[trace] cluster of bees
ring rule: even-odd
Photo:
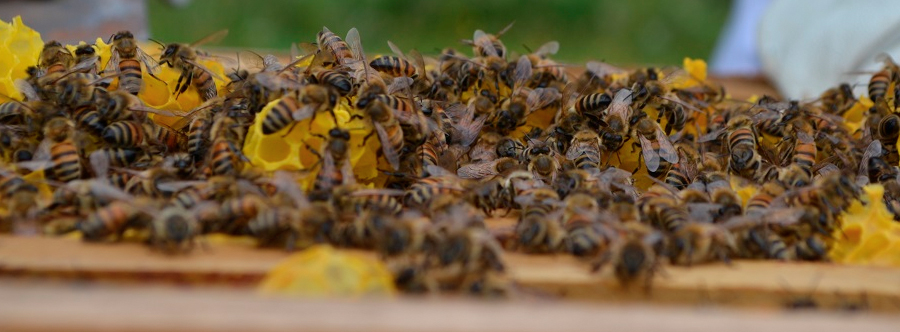
[[[259,70],[233,70],[225,87],[216,86],[215,74],[197,61],[208,56],[193,44],[163,44],[158,58],[145,54],[128,31],[111,37],[111,59],[103,68],[92,44],[78,47],[73,54],[57,42],[47,42],[36,65],[16,85],[27,99],[0,104],[2,167],[0,186],[6,213],[2,224],[7,230],[28,222],[37,222],[46,233],[80,232],[86,242],[115,240],[128,230],[143,230],[151,247],[169,254],[187,253],[202,234],[219,233],[254,236],[261,246],[293,247],[317,243],[376,250],[395,274],[397,286],[408,291],[456,290],[480,294],[503,294],[510,290],[503,257],[505,249],[533,253],[565,253],[581,257],[595,270],[608,267],[623,286],[648,285],[662,264],[688,265],[733,259],[825,260],[843,211],[858,196],[863,184],[882,183],[891,212],[898,210],[897,152],[900,67],[889,61],[871,80],[867,94],[872,103],[859,130],[850,130],[841,116],[861,104],[848,84],[829,90],[813,101],[782,101],[766,96],[754,102],[730,100],[723,88],[681,70],[650,68],[627,70],[593,61],[577,76],[551,58],[560,46],[554,41],[515,57],[499,39],[509,27],[494,35],[477,30],[470,41],[473,57],[448,47],[434,58],[403,51],[389,42],[394,54],[367,59],[356,28],[343,39],[324,27],[314,44],[301,45],[306,54],[285,65],[273,56],[260,57]],[[323,144],[304,144],[317,161],[310,169],[264,171],[240,150],[249,127],[261,120],[263,135],[283,135],[297,129]],[[196,93],[203,104],[188,112],[147,108],[137,96],[146,80],[153,80],[161,65],[180,71],[175,95]],[[361,135],[363,145],[378,145],[379,183],[358,183],[348,156],[362,146],[350,140]],[[330,118],[334,125],[325,132],[310,131],[316,117]],[[490,227],[490,216],[518,218],[512,227]],[[38,182],[55,188],[50,202],[40,202]],[[158,125],[148,114],[179,117],[174,125]],[[350,107],[350,120],[339,120],[334,111],[341,103]],[[25,180],[31,172],[44,172],[43,180]],[[311,177],[309,189],[297,184]]]

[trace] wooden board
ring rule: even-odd
[[[518,284],[524,297],[553,298],[557,297],[582,301],[605,302],[624,302],[647,301],[659,304],[696,305],[717,304],[744,307],[780,307],[786,303],[810,296],[823,308],[836,309],[851,305],[864,305],[875,311],[900,312],[900,269],[857,266],[844,266],[825,263],[786,263],[766,261],[738,261],[728,265],[720,263],[689,267],[665,267],[649,293],[638,290],[625,291],[617,284],[609,271],[592,274],[585,263],[567,255],[546,255],[540,256],[509,253],[506,258],[510,275]],[[0,236],[0,276],[15,277],[22,279],[51,279],[169,284],[188,284],[196,286],[227,285],[243,288],[253,288],[267,271],[289,254],[283,251],[258,249],[251,244],[210,242],[206,249],[199,249],[189,255],[171,257],[156,253],[138,243],[93,244],[65,238],[23,237]]]
[[[113,331],[147,332],[168,331],[360,331],[373,332],[440,331],[505,331],[528,332],[567,331],[688,331],[695,332],[718,331],[786,331],[799,332],[864,331],[868,332],[895,331],[900,324],[900,317],[869,314],[836,314],[824,312],[787,313],[753,310],[737,310],[691,307],[676,308],[641,305],[603,305],[582,303],[517,301],[494,302],[442,299],[438,301],[423,299],[387,300],[371,299],[345,300],[265,298],[251,292],[202,289],[175,289],[116,287],[79,287],[0,281],[0,331],[46,331],[61,332],[84,331],[98,332]]]

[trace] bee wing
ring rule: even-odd
[[[302,121],[310,118],[315,114],[316,107],[312,105],[304,105],[292,112],[292,117],[294,121]]]
[[[659,167],[660,157],[652,147],[651,141],[641,134],[637,134],[640,140],[641,146],[641,150],[647,169],[651,172],[655,172]]]
[[[366,62],[365,54],[361,42],[359,31],[354,27],[348,31],[346,36],[345,41],[351,49],[355,60]],[[328,31],[327,28],[323,27],[323,31]]]
[[[515,88],[519,89],[525,86],[527,82],[532,76],[532,64],[530,60],[526,55],[522,55],[517,62],[514,74],[515,80],[514,79]]]
[[[226,81],[222,77],[205,66],[200,64],[199,62],[188,59],[182,59],[186,62],[202,70],[207,73],[214,78],[221,81]]]
[[[218,98],[214,99],[211,99],[197,107],[181,115],[180,114],[181,118],[172,125],[172,128],[176,130],[181,130],[190,125],[193,120],[200,117],[209,115],[207,110],[217,105]]]
[[[416,50],[414,49],[409,52],[409,57],[413,63],[416,67],[417,73],[420,77],[420,79],[425,79],[427,74],[426,69],[425,58]]]
[[[283,77],[274,72],[262,72],[254,74],[256,79],[264,88],[274,91],[285,90],[299,90],[303,85],[302,83],[294,80]]]
[[[868,176],[869,167],[868,166],[868,161],[872,158],[881,156],[883,153],[883,149],[882,145],[880,141],[876,139],[871,142],[867,147],[861,159],[859,167],[858,175],[863,176]]]
[[[541,57],[545,57],[549,55],[556,55],[559,50],[560,44],[556,41],[551,41],[544,44],[535,51],[535,55],[537,55]]]
[[[396,45],[391,41],[389,39],[387,42],[389,47],[393,53],[402,58],[406,58],[406,57],[403,51]]]
[[[633,92],[629,89],[621,89],[614,95],[613,99],[607,109],[607,114],[618,114],[621,118],[626,119],[631,118],[631,112],[630,110],[633,99]]]
[[[14,81],[14,85],[17,90],[24,95],[27,101],[39,101],[40,97],[34,87],[24,79],[17,79]],[[8,99],[13,100],[12,97]]]
[[[561,93],[555,88],[537,88],[530,91],[526,99],[526,104],[528,105],[529,109],[533,111],[542,109],[555,102],[562,97]]]
[[[703,223],[712,223],[714,220],[714,215],[718,213],[719,209],[721,209],[722,205],[713,203],[687,203],[686,206],[688,210],[691,221]]]
[[[276,188],[278,191],[283,193],[293,200],[298,208],[304,208],[309,206],[309,202],[307,197],[303,190],[299,186],[295,177],[291,172],[280,170],[274,173],[272,177],[271,182]]]
[[[140,61],[143,62],[145,66],[150,74],[155,74],[159,73],[160,69],[159,62],[154,59],[140,48],[137,48],[137,56]],[[113,52],[109,64],[113,63],[113,57],[115,57],[116,61],[114,65],[118,71],[118,52]],[[107,69],[110,68],[108,64]]]
[[[52,145],[52,141],[48,139],[43,139],[35,150],[32,160],[37,161],[50,161],[51,157],[50,149]]]
[[[382,124],[378,122],[373,122],[373,127],[374,127],[382,146],[382,149],[385,157],[393,169],[394,170],[399,170],[400,159],[399,154],[390,143],[390,138]]]
[[[457,135],[458,135],[458,143],[463,146],[470,146],[477,140],[486,120],[486,116],[482,116],[474,118],[470,115],[463,118],[463,120],[453,125]]]
[[[434,165],[424,165],[424,169],[427,174],[432,177],[446,176],[451,177],[456,177],[456,174],[442,167]]]
[[[91,57],[84,59],[76,64],[70,68],[68,69],[71,71],[79,71],[77,72],[83,71],[90,68],[94,66],[99,59],[99,56],[91,56]]]
[[[16,163],[16,166],[27,169],[33,171],[38,171],[46,169],[52,167],[53,163],[49,160],[32,160],[30,161],[24,161]]]
[[[701,143],[709,142],[718,140],[725,132],[725,128],[720,128],[709,133],[701,136],[699,137],[698,142]]]
[[[229,31],[227,29],[223,29],[212,33],[188,45],[192,48],[200,47],[205,44],[214,43],[220,41],[227,36]]]
[[[163,116],[175,117],[184,115],[186,113],[177,114],[170,111],[165,110],[161,110],[148,107],[142,104],[133,104],[128,107],[129,110],[133,111],[150,113],[157,114]]]
[[[305,61],[311,57],[313,57],[317,54],[313,53],[312,53],[299,57],[294,57],[295,60],[292,61],[276,72],[278,73],[282,73],[286,71],[296,67],[300,63]]]
[[[110,57],[103,71],[104,73],[113,72],[118,72],[118,65],[120,58],[118,51],[116,51],[115,46],[110,46]]]
[[[480,30],[475,30],[473,37],[473,43],[478,47],[482,49],[486,56],[499,56],[499,54],[495,48],[490,38],[484,31]],[[481,56],[481,54],[476,54],[476,56]]]
[[[627,73],[627,70],[614,66],[604,62],[590,61],[586,63],[586,67],[587,71],[598,77],[602,78],[612,74],[616,74]]]
[[[659,124],[654,122],[657,140],[659,144],[660,149],[659,153],[662,158],[672,164],[678,163],[679,157],[677,151],[671,142],[668,137],[664,132],[659,126]]]
[[[494,176],[498,174],[496,170],[496,165],[498,161],[492,161],[477,163],[473,163],[462,166],[457,170],[457,173],[460,178],[467,179],[482,179],[488,177]]]
[[[119,200],[129,202],[133,201],[134,197],[126,192],[119,188],[114,186],[107,181],[103,181],[99,180],[90,181],[90,191],[93,195],[104,198],[114,200]]]
[[[96,179],[106,179],[109,171],[110,163],[109,156],[103,151],[98,150],[93,152],[89,155],[90,163],[95,175]]]
[[[403,77],[398,77],[394,78],[390,85],[386,88],[389,95],[391,95],[410,88],[413,84],[413,79],[409,77],[401,76]]]
[[[277,56],[271,54],[267,54],[262,57],[262,65],[263,71],[279,71],[286,67],[282,64]],[[295,56],[293,59],[297,59]]]
[[[819,168],[817,172],[819,176],[823,176],[835,173],[840,173],[841,171],[839,167],[832,163],[826,163]]]

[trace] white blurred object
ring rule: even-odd
[[[762,18],[759,33],[759,52],[764,71],[773,81],[784,97],[796,99],[815,98],[825,90],[843,82],[858,83],[855,90],[858,94],[864,91],[871,73],[880,69],[882,64],[875,60],[880,53],[887,53],[897,59],[900,51],[900,2],[887,0],[841,1],[837,0],[774,0]]]
[[[728,18],[711,57],[710,69],[713,74],[723,76],[754,76],[761,74],[761,65],[757,50],[757,34],[762,17],[769,4],[770,0],[737,0],[733,4]]]

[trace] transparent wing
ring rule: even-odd
[[[666,134],[664,132],[659,126],[659,124],[654,122],[655,126],[656,136],[660,149],[659,153],[662,158],[672,164],[678,163],[679,159],[678,153]]]
[[[490,38],[484,31],[480,30],[475,30],[473,38],[473,43],[478,47],[482,49],[486,56],[497,56],[499,55],[492,42]]]
[[[394,78],[390,85],[387,87],[387,91],[388,95],[390,95],[409,89],[413,85],[414,81],[412,78],[403,76]]]
[[[549,55],[555,55],[559,50],[560,44],[556,41],[551,41],[544,44],[539,48],[535,51],[535,55],[537,55],[541,57],[545,57]]]
[[[399,154],[390,143],[390,138],[385,129],[379,122],[374,122],[373,126],[375,129],[382,146],[382,149],[385,157],[393,169],[394,170],[399,170],[400,159]]]
[[[160,66],[158,62],[140,48],[137,48],[137,56],[139,60],[143,63],[147,69],[149,73],[154,74],[158,74],[160,70]],[[116,65],[117,67],[118,61],[118,52],[113,52],[113,56],[117,58]],[[110,62],[112,64],[112,56]]]
[[[17,90],[24,95],[27,101],[39,101],[40,97],[34,87],[24,79],[17,79],[14,81],[14,85]]]
[[[406,58],[406,57],[403,51],[396,45],[391,41],[387,41],[389,47],[393,53],[402,58]]]
[[[213,78],[222,81],[226,81],[222,77],[205,66],[195,61],[187,59],[182,59],[186,62],[198,68],[212,76]]]
[[[659,166],[660,158],[655,149],[653,149],[651,141],[641,134],[638,135],[641,143],[641,150],[645,163],[647,167],[650,172],[654,172],[658,170]]]
[[[188,45],[193,48],[199,47],[205,44],[214,43],[220,41],[227,36],[229,31],[227,29],[223,29],[212,33]]]
[[[527,82],[532,76],[532,64],[530,60],[526,55],[522,55],[517,62],[514,74],[515,80],[515,88],[520,89],[525,86]]]
[[[880,141],[876,139],[871,142],[866,149],[862,157],[860,162],[858,175],[864,176],[868,176],[869,169],[868,165],[871,158],[881,156],[883,153],[883,149],[882,145]]]
[[[113,45],[112,47],[111,45],[111,54],[106,66],[105,67],[103,71],[105,73],[113,72],[114,71],[118,72],[118,64],[120,60],[120,57],[118,52]]]

